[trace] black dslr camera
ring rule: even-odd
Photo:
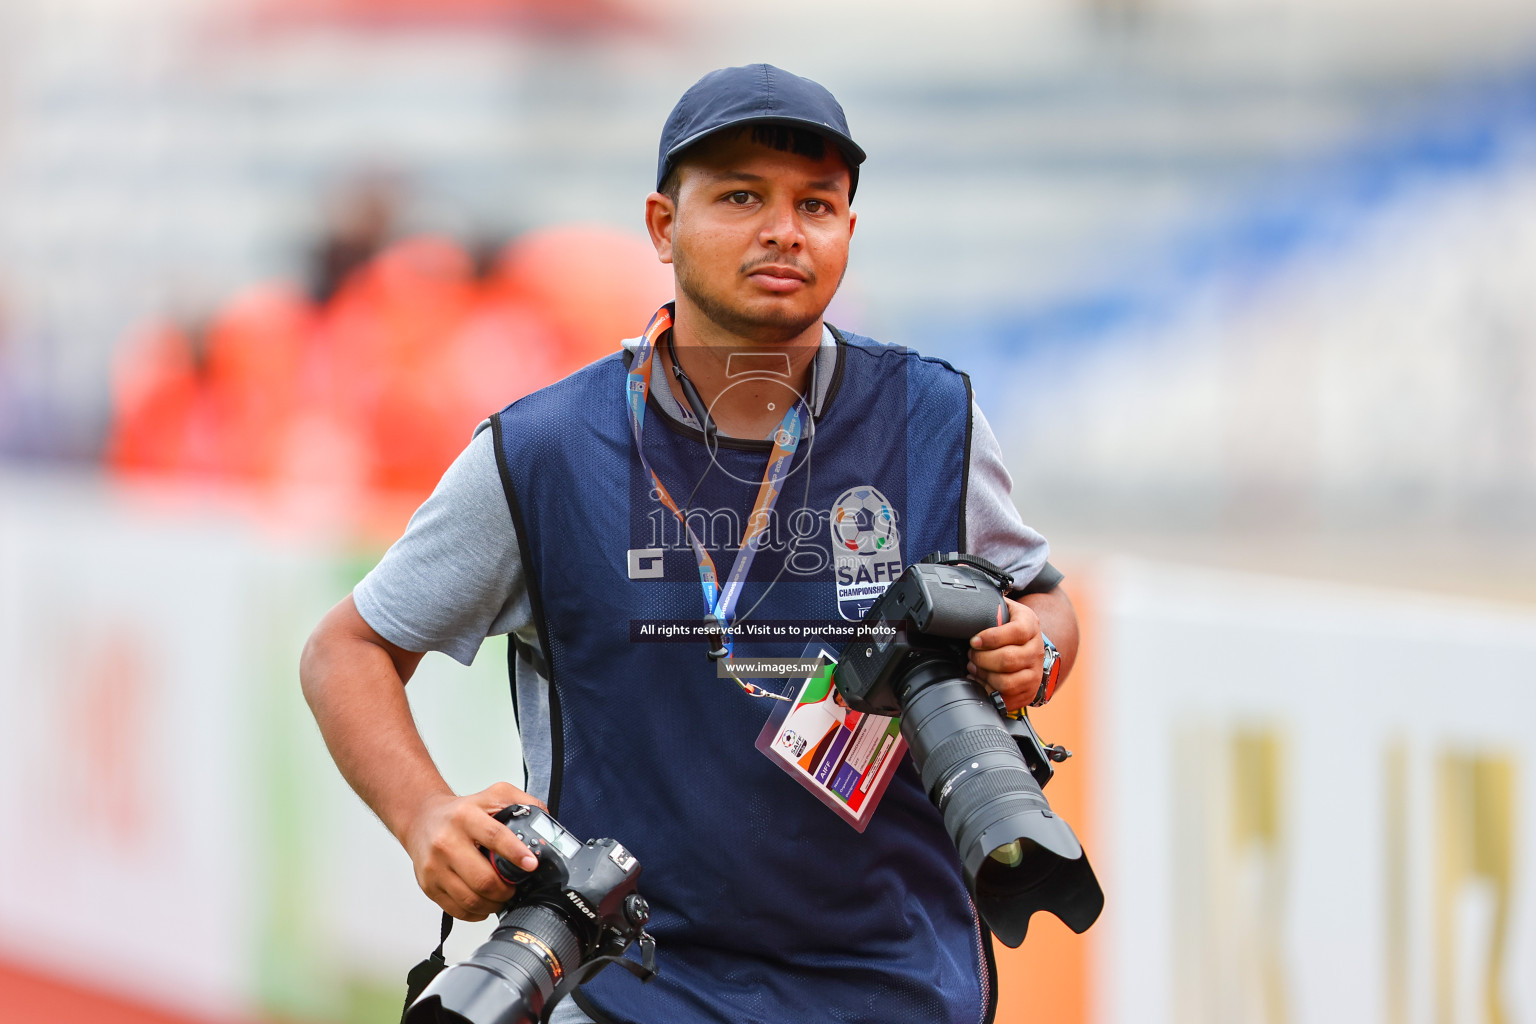
[[[582,842],[536,805],[511,805],[496,814],[538,858],[538,867],[527,873],[500,856],[487,853],[501,878],[518,889],[514,897],[500,913],[500,922],[490,938],[470,958],[436,974],[414,1000],[409,999],[401,1024],[530,1024],[547,1019],[560,998],[613,962],[646,981],[655,975],[654,940],[644,930],[650,909],[636,887],[641,868],[636,858],[612,838]],[[631,961],[622,955],[638,939],[644,962]]]
[[[863,619],[858,638],[843,651],[833,681],[851,709],[883,715],[901,715],[901,731],[912,752],[914,764],[959,853],[966,883],[981,917],[1003,943],[1016,948],[1025,938],[1029,917],[1037,910],[1050,911],[1079,934],[1098,919],[1104,897],[1081,845],[1066,822],[1052,812],[1041,790],[1068,751],[1043,745],[1026,716],[1013,720],[967,674],[970,637],[1009,620],[1003,593],[1013,579],[982,558],[956,553],[929,555],[892,583]]]

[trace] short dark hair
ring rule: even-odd
[[[706,139],[737,139],[749,133],[752,142],[783,152],[790,152],[818,161],[826,157],[827,139],[821,134],[813,130],[792,125],[768,123],[756,123],[714,133]],[[680,191],[679,168],[686,154],[686,149],[669,171],[659,190],[676,204]]]

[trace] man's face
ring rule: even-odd
[[[841,155],[829,144],[821,160],[753,142],[748,133],[701,142],[678,166],[679,188],[676,204],[658,192],[650,197],[646,216],[661,260],[673,263],[680,301],[688,301],[713,322],[733,334],[760,343],[779,343],[797,338],[817,322],[839,286],[847,264],[849,244],[856,220],[848,205],[849,171]]]

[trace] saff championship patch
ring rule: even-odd
[[[903,562],[895,511],[882,493],[871,485],[847,489],[837,500],[830,512],[829,523],[839,613],[846,620],[859,621],[887,586],[902,574]]]

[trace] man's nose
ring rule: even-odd
[[[787,199],[768,205],[766,212],[766,217],[760,232],[760,242],[766,246],[776,247],[782,251],[802,248],[805,241],[798,211],[792,201]]]

